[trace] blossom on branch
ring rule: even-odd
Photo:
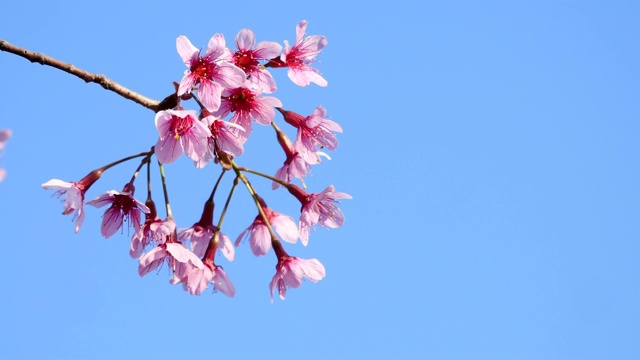
[[[316,194],[309,194],[294,184],[288,187],[289,192],[297,198],[302,204],[301,214],[299,222],[300,238],[302,243],[306,246],[308,242],[310,228],[314,228],[316,223],[325,228],[336,228],[344,225],[344,216],[341,210],[337,207],[338,199],[352,199],[351,195],[344,193],[335,191],[335,187],[331,185],[321,192]]]
[[[123,221],[127,220],[129,225],[133,225],[136,232],[140,229],[141,213],[149,213],[150,209],[144,204],[133,197],[135,190],[133,183],[126,183],[122,192],[111,190],[86,203],[89,205],[99,208],[109,204],[112,206],[104,212],[101,228],[101,233],[106,239],[115,234],[123,225]]]
[[[67,215],[74,214],[75,224],[75,232],[78,233],[83,223],[85,217],[84,208],[84,203],[85,193],[100,177],[102,173],[102,168],[91,172],[78,182],[67,182],[57,179],[53,179],[43,184],[42,187],[47,190],[52,189],[57,191],[54,195],[58,197],[65,196],[63,208],[63,215]]]
[[[261,256],[266,255],[271,248],[271,235],[265,222],[259,213],[250,226],[241,233],[236,240],[235,247],[239,246],[246,234],[249,238],[249,242],[252,251],[255,256]],[[272,210],[266,206],[262,206],[267,219],[273,228],[284,241],[291,243],[295,243],[298,238],[298,230],[294,220],[290,216],[284,215]]]
[[[283,300],[285,299],[287,288],[297,288],[301,286],[304,278],[310,279],[314,283],[324,278],[326,274],[324,266],[316,259],[302,259],[290,256],[279,257],[276,267],[277,271],[270,283],[271,302],[273,303],[273,295],[276,288],[278,289],[279,297]]]
[[[327,81],[320,75],[318,70],[314,68],[310,65],[316,57],[328,43],[325,36],[316,35],[304,37],[307,25],[307,21],[303,19],[296,27],[296,41],[292,47],[285,39],[285,49],[279,58],[273,59],[265,66],[278,67],[288,67],[288,77],[297,85],[302,86],[306,86],[313,82],[320,86],[327,86]]]
[[[273,120],[275,116],[275,112],[274,108],[282,106],[281,101],[275,97],[263,96],[260,90],[256,89],[252,89],[248,87],[249,83],[246,83],[245,86],[224,90],[222,94],[222,102],[219,109],[212,114],[220,117],[224,117],[233,112],[230,122],[239,125],[239,128],[233,128],[232,132],[236,133],[244,144],[251,132],[252,123],[252,119],[258,123],[264,125],[269,125]]]
[[[242,29],[235,38],[235,42],[237,50],[232,54],[233,63],[245,72],[251,84],[254,84],[266,93],[271,93],[276,91],[277,87],[274,79],[270,73],[259,62],[259,60],[268,60],[279,55],[282,49],[281,45],[275,42],[269,41],[263,41],[255,45],[255,34],[249,29]]]
[[[189,69],[185,71],[184,76],[180,83],[177,93],[178,96],[190,93],[193,87],[199,85],[198,90],[198,94],[202,103],[209,111],[216,111],[220,105],[220,99],[223,88],[233,88],[241,86],[245,79],[245,75],[244,71],[226,60],[228,55],[223,34],[216,34],[210,40],[204,55],[200,56],[201,50],[197,49],[189,40],[186,36],[179,36],[176,41],[177,50],[186,65]]]
[[[164,164],[173,163],[183,152],[194,161],[199,161],[204,155],[207,150],[208,143],[208,139],[211,135],[209,128],[200,121],[198,119],[195,111],[189,110],[167,110],[156,113],[155,122],[159,134],[159,138],[155,146],[155,153],[159,161]]]
[[[336,149],[339,144],[334,132],[343,132],[340,125],[326,118],[326,111],[323,107],[319,105],[312,114],[306,117],[294,112],[277,108],[282,114],[285,121],[297,129],[296,141],[294,143],[296,149],[307,162],[313,163],[317,157],[316,152],[321,149],[326,148],[332,151]]]

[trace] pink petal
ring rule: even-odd
[[[103,216],[101,227],[101,234],[106,238],[108,238],[115,234],[122,225],[123,221],[123,215],[121,210],[117,208],[112,207],[107,210]]]
[[[141,277],[160,266],[164,260],[167,254],[164,248],[157,246],[142,256],[139,260],[139,265],[138,272]]]
[[[193,57],[199,55],[199,50],[194,46],[186,36],[181,35],[177,38],[176,43],[176,47],[179,54],[186,66],[191,66]]]
[[[245,51],[253,49],[255,44],[255,36],[252,30],[244,28],[237,35],[235,39],[236,46],[238,50]]]

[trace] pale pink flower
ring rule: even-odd
[[[207,150],[208,143],[208,139],[211,135],[209,128],[198,120],[195,111],[189,110],[165,110],[157,113],[155,119],[155,123],[159,133],[159,138],[155,146],[155,153],[159,161],[164,164],[170,163],[176,160],[184,151],[188,157],[195,161],[199,161],[204,155]]]
[[[310,165],[321,163],[320,155],[328,157],[327,155],[319,151],[307,154],[304,157],[296,148],[301,146],[294,146],[284,132],[279,129],[276,129],[278,141],[286,156],[283,166],[276,171],[275,178],[290,183],[293,178],[297,178],[304,183],[304,178],[311,170]],[[276,189],[280,186],[275,180],[272,184],[272,189]]]
[[[201,50],[197,49],[186,36],[179,36],[176,41],[177,50],[179,54],[188,68],[179,86],[177,93],[178,96],[189,93],[195,85],[199,85],[198,94],[202,103],[209,111],[216,111],[220,105],[220,98],[223,88],[233,88],[241,86],[245,79],[246,75],[240,68],[226,61],[229,51],[226,47],[223,34],[216,34],[210,40],[204,55],[200,56]]]
[[[304,38],[307,25],[307,21],[303,20],[296,26],[296,34],[297,36],[295,44],[291,47],[285,39],[285,48],[279,59],[273,59],[265,66],[278,67],[289,67],[288,76],[294,83],[300,86],[306,86],[313,82],[320,86],[327,86],[327,81],[320,75],[318,70],[314,68],[310,65],[316,57],[328,43],[324,36],[315,35]]]
[[[292,178],[297,178],[302,181],[306,177],[307,173],[311,171],[310,165],[297,151],[291,156],[287,156],[287,159],[284,161],[283,166],[278,169],[275,174],[274,177],[285,182],[289,183],[294,179]],[[276,189],[280,186],[275,180],[272,184],[272,189]]]
[[[207,116],[201,121],[209,128],[211,135],[208,139],[207,149],[201,159],[195,162],[196,167],[201,168],[217,157],[217,151],[223,151],[234,156],[238,156],[242,155],[244,149],[243,145],[247,138],[236,135],[239,133],[243,133],[244,129],[240,126],[234,123],[224,121],[213,116]]]
[[[342,132],[340,125],[330,120],[326,119],[326,111],[320,104],[314,111],[314,113],[306,117],[294,112],[277,108],[283,115],[286,122],[297,128],[297,135],[295,145],[297,150],[302,154],[300,155],[309,162],[313,162],[317,156],[316,153],[318,149],[326,148],[333,151],[339,144],[334,132]]]
[[[341,210],[337,206],[339,199],[352,199],[351,195],[344,193],[335,191],[335,188],[332,184],[320,193],[309,194],[295,185],[288,186],[289,192],[297,198],[301,202],[302,208],[299,222],[300,238],[303,245],[307,246],[309,235],[309,229],[312,228],[317,224],[325,228],[336,228],[344,225],[344,216]]]
[[[261,256],[266,255],[271,248],[271,237],[268,229],[260,213],[254,220],[251,225],[240,234],[236,240],[235,245],[238,246],[246,235],[248,235],[251,249],[255,256]],[[273,228],[283,240],[294,244],[298,238],[298,230],[294,220],[290,217],[271,210],[266,206],[262,206],[267,219]]]
[[[193,252],[200,257],[203,257],[210,241],[217,231],[219,234],[219,239],[218,250],[230,261],[234,261],[235,251],[233,245],[228,236],[221,232],[214,226],[203,226],[199,223],[195,223],[191,228],[181,229],[178,232],[178,240],[183,242],[190,241],[191,247]]]
[[[200,295],[207,288],[210,283],[213,283],[214,291],[219,291],[228,296],[229,297],[234,297],[236,291],[234,286],[222,268],[213,264],[207,264],[206,262],[203,268],[194,267],[191,271],[186,282],[183,282],[183,286],[191,295]]]
[[[101,226],[101,233],[106,239],[115,234],[122,226],[124,220],[128,221],[129,225],[133,225],[136,232],[140,230],[141,214],[150,212],[150,210],[146,205],[134,198],[135,188],[132,183],[127,183],[124,187],[122,192],[114,190],[110,190],[90,201],[86,204],[99,208],[109,204],[111,205],[104,214]]]
[[[182,244],[174,242],[167,242],[157,246],[142,256],[140,257],[138,271],[140,276],[143,276],[159,267],[166,261],[174,276],[169,280],[174,284],[187,279],[188,273],[193,267],[200,268],[204,267],[203,261]]]
[[[282,48],[280,44],[270,41],[263,41],[255,45],[255,34],[249,29],[242,29],[235,38],[235,42],[237,50],[232,54],[233,63],[244,71],[247,75],[250,82],[258,86],[264,93],[273,93],[277,89],[275,81],[271,74],[259,63],[259,60],[268,60],[279,55]]]
[[[252,123],[252,119],[258,123],[264,125],[269,125],[273,120],[275,116],[275,112],[274,108],[282,106],[281,101],[275,97],[263,96],[260,90],[252,90],[247,85],[232,89],[225,89],[222,94],[222,102],[219,109],[213,113],[214,115],[222,118],[233,112],[230,122],[234,123],[240,126],[242,130],[235,128],[231,131],[237,133],[244,143],[251,132]]]
[[[104,169],[97,169],[88,174],[78,182],[67,182],[57,179],[53,179],[43,184],[42,187],[47,190],[51,189],[56,190],[55,196],[60,197],[65,195],[63,211],[63,215],[67,215],[74,214],[73,219],[75,219],[75,232],[78,233],[81,227],[85,217],[83,206],[86,191],[99,179]]]
[[[276,267],[277,271],[270,284],[271,302],[273,302],[273,297],[274,291],[277,287],[280,298],[284,301],[286,294],[287,288],[296,288],[300,287],[305,277],[315,283],[325,277],[326,273],[324,266],[316,259],[302,259],[295,257],[285,256],[280,258]]]
[[[64,195],[65,196],[63,208],[63,215],[69,215],[74,213],[74,219],[76,219],[75,232],[78,233],[84,221],[85,215],[83,207],[84,203],[84,189],[78,187],[78,184],[74,182],[67,182],[57,179],[53,179],[41,185],[43,188],[48,190],[52,189],[57,191],[55,195],[59,197]]]

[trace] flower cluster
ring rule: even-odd
[[[138,274],[143,276],[165,265],[170,271],[170,284],[180,284],[190,294],[199,295],[211,285],[214,290],[233,298],[236,290],[223,268],[217,263],[216,255],[220,254],[228,261],[234,261],[236,248],[247,238],[254,256],[265,256],[272,250],[277,259],[276,272],[269,286],[272,300],[275,289],[284,300],[287,288],[298,288],[305,278],[315,282],[325,277],[325,267],[316,259],[301,259],[287,254],[281,241],[308,245],[311,230],[318,225],[327,229],[342,226],[345,218],[338,206],[340,199],[350,199],[350,195],[336,191],[332,184],[319,193],[309,193],[303,180],[314,166],[321,163],[321,157],[330,158],[323,151],[334,151],[338,145],[336,133],[342,132],[341,126],[328,118],[326,109],[319,105],[307,116],[283,108],[282,100],[272,96],[277,90],[276,81],[268,68],[287,68],[290,81],[300,86],[315,84],[326,87],[327,82],[312,64],[327,44],[326,37],[317,35],[306,36],[307,21],[301,21],[296,28],[296,39],[292,46],[285,40],[284,46],[272,41],[257,42],[254,33],[248,29],[241,30],[235,38],[235,48],[228,48],[223,34],[215,34],[204,48],[196,48],[186,36],[178,36],[176,43],[177,51],[187,68],[180,82],[175,83],[174,104],[156,111],[155,122],[158,138],[151,150],[126,157],[96,169],[76,183],[53,179],[41,185],[46,189],[56,190],[57,196],[64,197],[63,215],[74,214],[76,233],[81,229],[85,217],[84,204],[100,208],[108,206],[102,218],[101,233],[106,239],[123,230],[126,221],[131,237],[129,252],[131,257],[138,260]],[[187,228],[178,228],[170,207],[164,167],[185,154],[200,169],[212,162],[220,166],[220,175],[207,199],[200,219]],[[271,175],[236,164],[236,159],[242,155],[254,124],[273,127],[282,152],[283,165]],[[234,244],[223,230],[223,220],[236,186],[244,183],[256,206],[256,215],[247,228],[239,234]],[[249,175],[265,179],[273,184],[272,188],[284,187],[301,206],[298,221],[269,207],[248,179]],[[90,201],[85,201],[86,192],[109,168],[136,158],[141,160],[131,179],[124,184],[122,191],[109,190]],[[150,170],[153,155],[157,160],[162,180],[166,216],[162,218],[152,197]],[[220,182],[227,171],[232,171],[235,177],[219,219],[214,221],[214,208]],[[147,171],[147,196],[144,203],[135,197],[134,183],[144,166]],[[285,123],[291,126],[296,133],[293,141],[275,122],[277,113],[281,114]],[[194,99],[199,110],[185,109],[181,103]],[[297,178],[303,187],[292,183]]]

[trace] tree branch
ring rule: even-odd
[[[0,51],[12,53],[33,62],[53,67],[78,77],[88,83],[91,82],[99,84],[105,89],[113,92],[125,98],[133,101],[155,112],[175,107],[177,104],[178,99],[176,95],[172,94],[166,97],[162,102],[148,98],[113,81],[102,74],[94,74],[78,68],[71,64],[63,62],[41,53],[37,53],[12,44],[0,38]]]

